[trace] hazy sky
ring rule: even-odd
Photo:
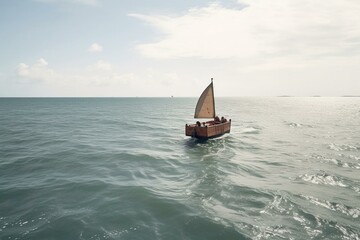
[[[112,96],[116,97],[139,96],[198,96],[214,76],[215,96],[271,96],[284,95],[307,96],[317,95],[326,96],[360,95],[360,0],[270,0],[213,1],[201,0],[196,1],[140,0],[1,0],[0,5],[0,96]]]

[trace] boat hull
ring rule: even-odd
[[[230,133],[231,125],[231,120],[227,121],[229,122],[215,124],[213,121],[208,122],[204,123],[200,126],[199,126],[195,124],[186,124],[185,127],[185,135],[188,136],[200,139],[206,139],[218,137],[226,133]]]

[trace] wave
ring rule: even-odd
[[[337,233],[335,238],[344,239],[351,239],[358,240],[360,236],[355,223],[352,227],[348,225],[344,226],[336,221],[322,217],[318,215],[299,210],[298,212],[292,212],[292,218],[300,224],[310,238],[324,238],[324,235],[327,235],[329,231]]]
[[[310,104],[302,104],[303,99],[293,99],[296,104],[270,99],[242,99],[219,103],[231,111],[234,121],[230,134],[203,142],[183,136],[186,121],[194,121],[191,114],[195,100],[178,99],[180,105],[169,103],[167,99],[95,99],[87,101],[79,100],[23,100],[23,106],[0,103],[8,109],[0,117],[0,235],[0,239],[54,239],[60,236],[65,239],[289,239],[359,239],[359,230],[360,209],[357,201],[360,191],[358,172],[360,168],[360,152],[359,137],[354,129],[359,125],[357,118],[343,118],[344,111],[359,111],[358,101],[352,105],[340,105],[335,101]],[[326,110],[326,117],[319,118],[317,110]]]
[[[360,169],[360,163],[357,163],[349,162],[335,158],[330,158],[320,155],[315,154],[310,157],[314,159],[320,160],[321,163],[333,164],[340,167],[345,168]],[[350,160],[359,160],[360,158],[357,157],[353,155],[347,155],[349,156],[341,155],[337,155],[340,157],[345,157],[349,159]]]
[[[332,143],[328,145],[329,149],[334,150],[338,152],[347,151],[360,151],[360,147],[358,146],[353,145],[349,144],[338,144]]]
[[[325,172],[320,172],[322,173],[310,174],[304,174],[299,176],[299,178],[306,182],[308,182],[319,185],[324,185],[340,187],[350,189],[358,193],[360,193],[360,187],[357,182],[353,181],[353,180],[342,177],[333,176],[328,174]]]
[[[333,211],[339,212],[344,214],[353,218],[359,218],[360,216],[360,208],[356,208],[348,206],[347,206],[343,204],[332,202],[326,200],[322,200],[315,197],[303,195],[300,195],[311,203],[315,204],[315,205],[323,207]]]
[[[271,214],[271,212],[275,211],[275,212],[283,214],[289,214],[289,213],[293,208],[294,204],[291,203],[285,196],[281,195],[275,195],[272,202],[269,203],[264,209],[260,211],[260,213],[265,214]]]
[[[314,184],[319,184],[335,186],[344,187],[348,187],[339,177],[328,175],[327,173],[323,172],[324,173],[310,174],[306,174],[298,176],[303,180]]]
[[[242,129],[241,133],[248,134],[259,134],[261,129],[259,128],[251,127],[247,127],[243,129]]]
[[[290,127],[297,128],[301,128],[305,127],[309,128],[313,128],[313,126],[308,124],[304,124],[293,122],[289,122],[285,121],[285,124]]]
[[[258,232],[255,236],[254,239],[277,239],[291,239],[292,232],[288,229],[283,226],[268,226],[264,227],[258,227]]]

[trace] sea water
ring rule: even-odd
[[[193,114],[197,98],[0,98],[0,239],[244,239],[360,239],[360,98],[275,98],[216,98],[217,115],[232,119],[231,133],[215,139],[200,141],[184,136],[185,123],[194,123]]]

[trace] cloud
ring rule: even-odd
[[[332,0],[328,1],[318,0],[275,0],[271,1],[265,0],[253,0],[251,1],[239,1],[239,7],[235,8],[225,7],[220,4],[212,4],[203,8],[192,8],[183,15],[175,16],[131,14],[129,15],[140,19],[147,23],[160,33],[159,40],[148,43],[137,44],[136,48],[142,55],[149,58],[162,59],[191,58],[210,59],[238,59],[245,65],[265,64],[265,62],[276,61],[299,66],[308,61],[319,61],[336,58],[349,58],[360,55],[360,2],[356,0]]]
[[[93,43],[88,49],[89,52],[95,53],[102,52],[103,50],[103,46],[101,46],[101,45],[97,43]]]
[[[75,4],[79,4],[91,6],[96,6],[100,5],[100,0],[36,0],[34,1],[45,3],[60,3]]]
[[[34,64],[30,66],[24,63],[19,63],[17,70],[17,74],[21,79],[55,85],[98,85],[121,84],[126,83],[129,79],[129,74],[120,74],[115,68],[115,66],[105,61],[101,60],[94,64],[89,66],[82,70],[78,73],[61,73],[54,70],[50,68],[48,63],[43,57]]]
[[[49,63],[43,57],[33,64],[19,63],[17,70],[17,83],[20,84],[26,83],[28,87],[32,83],[45,88],[52,92],[54,91],[61,96],[153,96],[168,96],[173,95],[180,90],[189,93],[188,87],[175,71],[164,71],[160,69],[150,67],[137,69],[137,73],[127,72],[120,72],[115,64],[110,63],[104,60],[100,60],[83,68],[76,70],[76,72],[66,72],[53,69]]]
[[[114,69],[114,66],[111,64],[105,61],[101,60],[99,60],[95,65],[91,66],[91,69],[99,70],[104,71],[110,71]]]
[[[25,79],[38,81],[45,82],[50,82],[55,81],[59,77],[57,73],[48,67],[48,63],[45,59],[41,58],[33,65],[31,67],[24,63],[20,63],[18,66],[18,76],[19,76]]]

